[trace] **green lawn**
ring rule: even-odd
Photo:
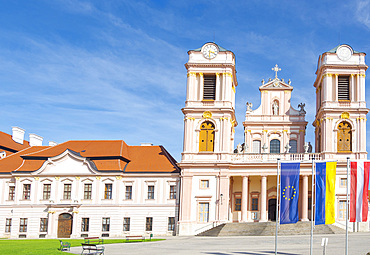
[[[58,239],[30,239],[14,240],[0,239],[0,247],[1,255],[12,254],[22,255],[25,254],[36,254],[40,255],[59,254],[59,255],[63,254],[62,252],[58,250],[60,246]],[[70,243],[72,247],[75,246],[80,246],[84,242],[83,239],[61,239]],[[121,243],[126,243],[126,239],[104,239],[104,244]],[[159,241],[165,239],[153,239],[150,241]],[[147,242],[150,240],[144,240]],[[64,253],[65,255],[69,253]]]

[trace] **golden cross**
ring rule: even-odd
[[[282,70],[280,69],[282,68],[279,68],[277,64],[276,64],[274,68],[271,69],[274,71],[275,71],[275,78],[277,78],[277,72]]]

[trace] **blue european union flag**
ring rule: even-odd
[[[287,224],[294,223],[298,222],[298,209],[299,187],[300,163],[293,162],[295,163],[281,163],[281,178],[280,195],[281,193],[280,200],[280,224]]]

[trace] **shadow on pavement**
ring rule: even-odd
[[[233,252],[229,253],[215,252],[204,252],[204,254],[217,255],[232,255],[236,254],[253,255],[266,255],[273,254],[276,252],[274,251],[258,251],[254,252]],[[299,254],[295,253],[277,252],[277,254],[282,255],[301,255]]]

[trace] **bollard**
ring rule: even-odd
[[[323,255],[326,255],[326,249],[328,242],[328,238],[322,238],[322,242],[321,245],[323,248]]]
[[[150,242],[153,236],[152,232],[150,235]]]

